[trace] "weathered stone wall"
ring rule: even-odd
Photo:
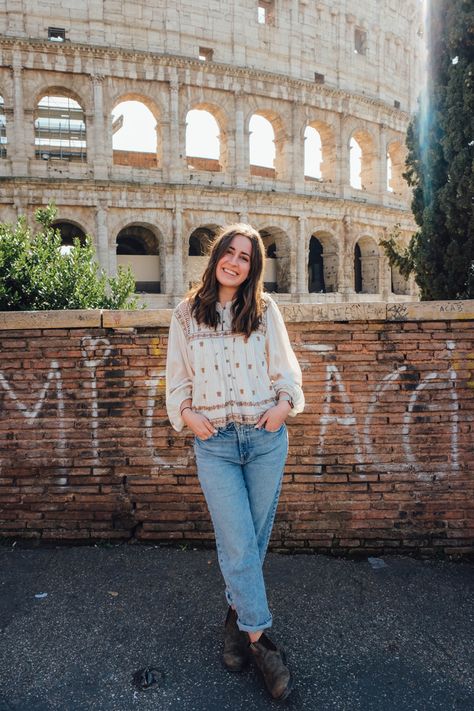
[[[378,241],[399,222],[405,244],[415,227],[408,208],[409,193],[401,178],[406,127],[420,88],[421,51],[419,3],[384,0],[276,3],[273,24],[261,25],[257,22],[257,3],[126,2],[89,0],[81,4],[19,0],[16,4],[0,2],[0,94],[4,106],[6,141],[0,162],[0,220],[13,221],[22,213],[32,222],[34,208],[52,199],[58,204],[58,217],[93,235],[100,263],[110,274],[116,271],[116,241],[120,231],[131,226],[146,228],[158,244],[161,294],[146,297],[155,306],[171,306],[188,287],[192,268],[188,260],[189,237],[198,227],[217,227],[235,220],[249,221],[276,243],[278,291],[294,302],[403,301],[416,299],[416,285],[392,273]],[[47,94],[74,98],[85,112],[87,159],[82,163],[35,155],[34,125],[38,101]],[[113,151],[111,112],[119,102],[133,99],[145,103],[157,121],[157,151],[149,154]],[[187,162],[185,146],[186,115],[195,107],[212,112],[219,126],[222,149],[218,166],[207,160]],[[276,158],[274,171],[249,167],[249,121],[255,112],[270,119],[275,133]],[[304,174],[304,133],[307,126],[316,127],[323,141],[323,179],[308,179]],[[326,293],[308,293],[308,254],[312,235],[324,246]],[[365,150],[364,189],[351,188],[349,177],[350,139],[356,136]],[[356,295],[354,265],[356,244],[361,248],[363,286]],[[367,34],[365,54],[355,53],[354,34],[357,29]],[[65,43],[47,41],[50,26],[66,29]],[[387,191],[387,152],[391,155],[394,168],[393,191]],[[212,61],[198,61],[201,46],[214,50]],[[324,74],[324,83],[315,83],[314,73]]]
[[[474,415],[474,302],[442,303],[388,304],[282,305],[290,336],[302,366],[307,404],[305,412],[289,422],[290,451],[272,543],[273,548],[365,553],[390,550],[463,555],[474,551],[473,419]],[[137,312],[73,312],[0,314],[2,333],[0,358],[0,535],[55,540],[128,539],[212,543],[212,529],[195,472],[190,433],[177,434],[168,424],[164,406],[164,371],[169,311]]]

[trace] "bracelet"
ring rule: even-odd
[[[292,399],[290,395],[286,393],[284,393],[279,397],[278,402],[288,402],[292,410],[294,407],[294,405]]]
[[[182,413],[187,409],[193,410],[192,409],[190,406],[185,406],[180,412],[181,417],[182,415]]]

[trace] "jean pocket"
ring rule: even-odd
[[[285,423],[283,423],[277,430],[271,431],[273,430],[267,430],[264,426],[263,431],[269,434],[277,434],[281,432],[282,432],[285,427]]]

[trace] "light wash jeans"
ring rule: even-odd
[[[262,568],[271,532],[281,487],[283,472],[288,450],[288,437],[285,423],[275,432],[269,432],[264,429],[257,430],[254,425],[241,425],[232,422],[205,441],[195,437],[194,446],[199,480],[208,505],[214,527],[219,565],[226,584],[226,597],[229,604],[233,604],[237,612],[239,629],[249,632],[261,630],[272,626],[272,617],[268,607]]]

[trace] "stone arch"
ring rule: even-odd
[[[72,247],[74,243],[74,238],[79,238],[80,244],[84,246],[86,238],[86,232],[80,224],[73,220],[62,218],[58,218],[53,223],[53,227],[59,230],[61,235],[61,239],[63,247]]]
[[[336,292],[338,287],[337,281],[339,261],[337,242],[334,236],[330,232],[324,231],[316,231],[311,236],[309,241],[308,256],[308,293],[327,293]]]
[[[0,94],[0,158],[7,158],[7,146],[6,125],[6,121],[5,104],[4,99],[2,94]]]
[[[117,266],[130,266],[135,277],[136,287],[136,292],[153,293],[160,293],[163,279],[162,270],[162,264],[160,258],[162,252],[160,248],[163,244],[163,238],[155,226],[145,222],[135,221],[129,223],[117,232],[116,241]]]
[[[387,181],[386,190],[397,195],[403,194],[406,190],[407,185],[403,177],[403,173],[405,166],[405,149],[401,141],[397,140],[393,140],[388,143],[386,152],[387,166]]]
[[[220,230],[220,226],[216,224],[205,224],[198,227],[191,232],[188,239],[188,247],[187,268],[189,288],[194,283],[199,281],[207,265],[210,246],[213,240]]]
[[[275,154],[273,164],[273,168],[259,165],[252,163],[252,155],[249,148],[250,171],[251,175],[259,177],[267,177],[281,179],[287,173],[285,162],[285,150],[287,138],[285,127],[282,119],[278,113],[271,109],[259,108],[255,108],[247,118],[247,129],[249,137],[249,146],[251,146],[251,135],[250,124],[253,116],[260,116],[267,120],[271,126],[273,133],[273,139],[275,150]]]
[[[306,131],[309,127],[313,129],[318,133],[321,144],[320,152],[321,151],[320,179],[324,181],[333,182],[336,176],[337,157],[334,130],[330,125],[323,121],[319,120],[314,120],[307,123],[304,130],[303,139],[305,141]],[[305,178],[311,179],[311,175],[307,175],[305,170]]]
[[[286,293],[290,292],[291,280],[291,250],[289,238],[287,234],[281,227],[273,226],[267,226],[262,229],[259,229],[265,248],[267,258],[264,279],[265,288],[269,291],[280,293]]]
[[[376,143],[372,135],[368,130],[360,128],[353,130],[349,138],[348,145],[350,181],[351,187],[367,191],[375,191],[377,186],[376,182],[377,162]],[[360,174],[356,176],[359,170],[354,168],[352,157],[357,145],[360,149],[361,154],[360,161]]]
[[[37,94],[34,112],[35,142],[35,157],[40,160],[62,160],[78,162],[87,162],[87,139],[86,116],[84,105],[78,95],[70,90],[60,86],[53,86]]]
[[[151,169],[161,167],[162,146],[161,109],[157,103],[145,94],[133,91],[117,94],[111,106],[110,113],[111,120],[113,164],[144,169]],[[114,147],[114,136],[125,126],[126,130],[133,118],[127,120],[122,112],[113,118],[116,108],[127,102],[132,102],[129,108],[130,112],[138,113],[141,109],[136,105],[141,105],[145,109],[140,112],[145,115],[148,125],[145,136],[147,145],[141,146],[147,150],[136,150],[129,141],[121,148]]]
[[[228,118],[225,112],[222,108],[211,102],[205,101],[198,102],[193,102],[187,109],[185,115],[185,125],[190,111],[202,111],[207,113],[214,119],[218,133],[217,134],[219,147],[217,157],[211,158],[203,156],[188,155],[187,145],[185,148],[188,164],[188,168],[192,170],[202,170],[215,172],[228,170],[228,159],[229,155],[228,136]]]
[[[354,248],[354,288],[356,293],[367,294],[375,294],[379,293],[379,269],[380,253],[378,245],[376,241],[373,237],[366,235],[362,235],[356,242]]]

